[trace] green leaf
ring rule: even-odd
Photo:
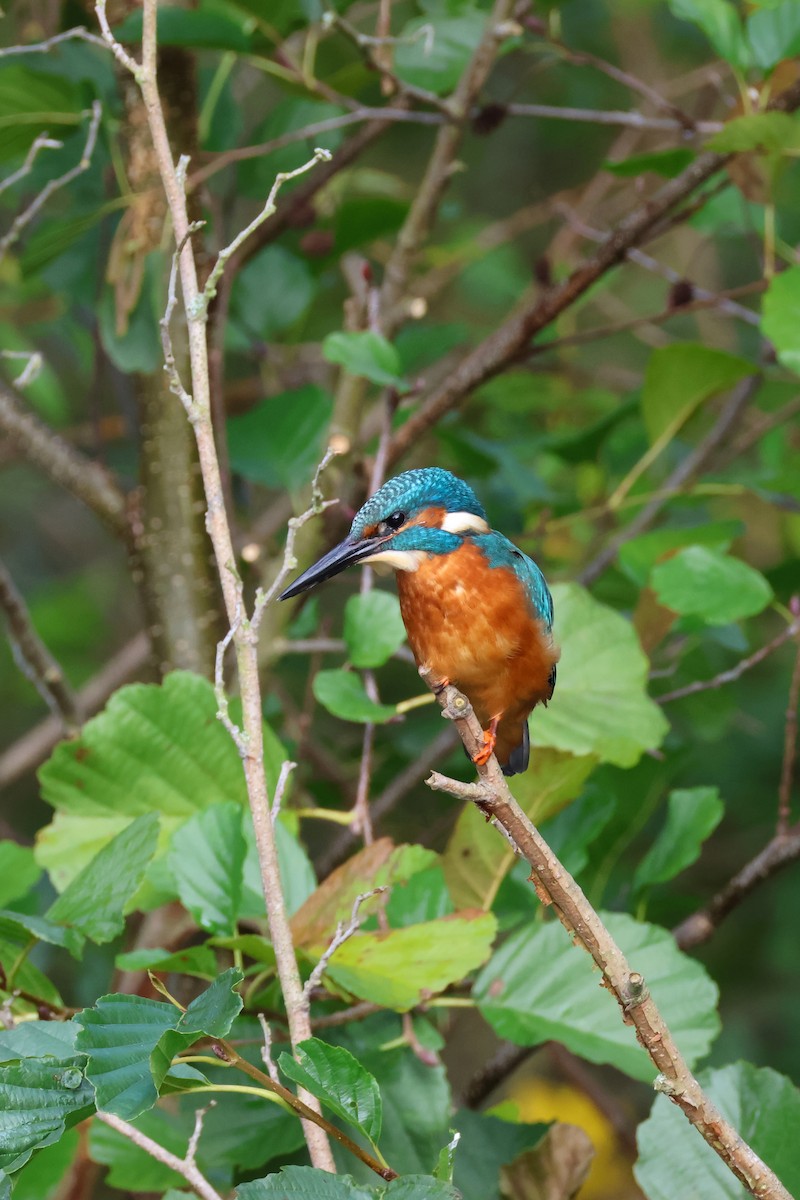
[[[250,50],[250,38],[243,30],[241,21],[234,20],[223,12],[211,10],[205,7],[196,10],[158,5],[158,41],[160,45],[166,45],[223,50],[246,53]],[[142,36],[142,12],[134,12],[113,29],[117,39],[127,44],[140,43]]]
[[[307,385],[294,391],[267,398],[245,414],[230,418],[227,424],[229,451],[232,468],[247,479],[271,488],[281,487],[293,491],[310,481],[322,454],[324,437],[330,421],[333,402],[328,394],[315,385]]]
[[[376,1194],[374,1190],[357,1185],[350,1175],[333,1175],[320,1169],[303,1166],[286,1166],[281,1169],[280,1173],[239,1185],[235,1194],[238,1200],[375,1200]]]
[[[671,431],[676,432],[681,426],[704,401],[735,384],[753,372],[755,367],[744,359],[694,343],[676,343],[656,350],[651,354],[646,371],[641,401],[643,417],[651,445],[666,436]]]
[[[377,1081],[346,1048],[329,1045],[316,1038],[310,1038],[296,1045],[296,1059],[286,1053],[281,1054],[278,1064],[283,1074],[317,1097],[321,1103],[362,1134],[375,1147],[380,1137],[382,1120],[381,1096]]]
[[[722,520],[700,525],[662,528],[645,533],[621,546],[619,552],[619,563],[628,576],[640,587],[645,587],[654,564],[676,548],[687,545],[706,545],[718,550],[727,551],[734,539],[741,536],[745,530],[745,524],[739,520]]]
[[[669,0],[669,7],[677,17],[694,23],[703,31],[716,52],[723,58],[739,69],[744,70],[749,64],[749,53],[740,18],[735,6],[728,0]]]
[[[88,1116],[93,1109],[93,1090],[83,1072],[84,1060],[81,1056],[68,1055],[63,1057],[28,1058],[0,1066],[0,1168],[12,1169],[23,1164],[34,1149],[57,1141],[65,1129]]]
[[[59,1196],[65,1196],[66,1187],[63,1181],[77,1156],[79,1145],[79,1135],[77,1130],[71,1129],[60,1136],[57,1142],[37,1150],[30,1160],[14,1177],[13,1200],[58,1200]]]
[[[0,1062],[8,1062],[16,1059],[53,1057],[60,1059],[74,1055],[76,1036],[79,1029],[71,1022],[56,1022],[37,1020],[19,1022],[13,1029],[0,1031]]]
[[[84,937],[78,932],[40,917],[19,913],[9,910],[0,910],[0,937],[17,942],[39,941],[67,949],[73,956],[79,958],[83,952]]]
[[[667,818],[659,834],[637,867],[634,878],[634,890],[670,880],[698,859],[703,843],[718,825],[724,814],[724,806],[715,787],[697,787],[697,788],[673,791],[669,796]]]
[[[776,111],[747,114],[733,118],[708,141],[709,148],[719,153],[742,152],[754,152],[770,154],[779,154],[795,151],[800,147],[800,122],[796,115]]]
[[[225,1037],[242,1006],[241,997],[233,989],[243,979],[240,971],[232,969],[225,972],[183,1012],[172,1004],[139,997],[114,994],[101,997],[93,1008],[84,1010],[73,1019],[81,1027],[75,1046],[89,1056],[87,1076],[95,1086],[98,1108],[130,1120],[152,1107],[158,1097],[158,1091],[169,1071],[173,1057],[203,1036]]]
[[[296,836],[289,830],[281,817],[274,826],[282,882],[284,902],[289,916],[293,915],[316,889],[317,881],[313,866],[305,850]],[[242,899],[239,915],[240,919],[263,919],[266,914],[260,865],[252,819],[248,811],[244,817],[244,834],[247,850],[243,871]]]
[[[105,710],[85,725],[79,738],[60,744],[40,771],[43,798],[58,810],[54,821],[38,834],[36,860],[48,869],[56,887],[61,891],[110,839],[140,814],[157,812],[168,830],[203,808],[230,800],[247,807],[246,787],[240,757],[227,731],[216,718],[217,704],[212,684],[205,678],[182,670],[170,673],[160,685],[133,684],[114,693]],[[278,740],[265,725],[265,765],[271,789],[286,756]],[[166,838],[158,853],[166,852]]]
[[[652,1080],[657,1071],[636,1039],[633,1028],[625,1023],[615,998],[604,988],[588,954],[574,946],[561,924],[554,921],[534,928],[523,928],[507,940],[479,976],[472,991],[479,1009],[498,1034],[518,1044],[535,1045],[553,1038],[578,1055],[597,1063],[610,1063],[637,1079]],[[601,914],[608,930],[635,970],[640,971],[690,1067],[706,1053],[719,1028],[716,1011],[717,989],[701,965],[680,952],[670,934],[662,928],[638,922],[624,913]]]
[[[335,951],[326,972],[326,977],[350,994],[400,1012],[409,1010],[427,995],[439,993],[484,963],[490,954],[496,930],[496,922],[492,914],[467,911],[385,933],[357,933]]]
[[[316,699],[332,714],[345,720],[362,723],[385,723],[397,714],[394,706],[380,704],[372,701],[366,693],[362,679],[358,674],[340,669],[329,669],[318,672],[314,679],[313,690]]]
[[[694,160],[695,154],[691,149],[678,147],[662,151],[634,155],[618,161],[607,161],[603,164],[604,168],[618,177],[625,178],[635,177],[645,172],[651,171],[665,178],[672,178],[683,170]]]
[[[314,298],[316,287],[310,268],[305,260],[281,245],[270,245],[257,254],[236,276],[231,295],[231,314],[238,327],[238,336],[229,338],[233,349],[249,349],[253,341],[262,343],[291,326],[307,311]],[[310,156],[301,149],[294,147],[294,166],[298,166]],[[315,388],[301,388],[296,394],[319,390]],[[299,415],[296,406],[294,410],[294,416]],[[284,410],[288,402],[284,398]]]
[[[406,635],[397,597],[387,592],[373,590],[366,594],[357,594],[350,597],[345,608],[344,635],[351,664],[358,668],[372,668],[382,666],[404,642]]]
[[[49,131],[52,136],[63,136],[64,130],[59,126],[77,126],[83,122],[82,110],[85,106],[79,89],[70,81],[57,75],[35,71],[25,65],[4,65],[0,73],[0,161],[4,161],[26,152],[37,135]]]
[[[786,0],[769,9],[763,8],[751,13],[746,22],[747,36],[755,64],[763,70],[768,71],[780,62],[800,54],[800,8],[795,0]]]
[[[780,362],[790,370],[800,373],[800,266],[794,264],[771,278],[763,302],[762,332],[773,344]]]
[[[207,945],[196,945],[174,952],[159,948],[135,950],[117,955],[114,963],[118,969],[132,972],[136,971],[151,970],[161,973],[174,972],[211,980],[217,976],[217,961],[213,952]]]
[[[401,1178],[393,1180],[382,1194],[385,1200],[461,1200],[460,1193],[448,1182],[426,1175],[406,1175]]]
[[[168,858],[170,868],[174,876],[181,902],[202,929],[214,934],[226,935],[234,931],[240,908],[242,889],[242,872],[247,848],[242,832],[242,810],[240,805],[229,802],[209,807],[191,817],[173,836]]]
[[[408,390],[408,385],[401,375],[401,366],[397,350],[385,337],[372,331],[357,332],[338,332],[327,335],[322,346],[324,357],[330,362],[341,365],[351,374],[363,377],[379,385],[393,387],[403,391]]]
[[[726,1067],[701,1073],[698,1080],[710,1098],[745,1141],[776,1173],[790,1195],[800,1195],[800,1160],[795,1133],[800,1122],[800,1093],[789,1079],[768,1068],[759,1068],[747,1062],[740,1062]],[[649,1200],[671,1200],[683,1196],[696,1196],[706,1200],[740,1200],[748,1194],[713,1150],[693,1129],[679,1109],[664,1096],[657,1096],[649,1120],[639,1126],[637,1134],[639,1157],[634,1170],[636,1178]]]
[[[555,638],[561,649],[556,691],[548,709],[537,708],[530,721],[534,744],[552,746],[579,755],[595,755],[602,761],[628,767],[636,763],[643,752],[659,746],[669,726],[663,714],[646,693],[649,664],[631,624],[618,613],[595,600],[586,590],[576,585],[557,584],[552,589],[555,608]]]
[[[407,83],[444,95],[455,87],[477,46],[486,26],[487,14],[470,5],[459,5],[456,10],[443,1],[425,4],[425,14],[408,22],[403,28],[395,48],[394,67],[399,77]]]
[[[506,840],[487,828],[485,819],[474,804],[466,804],[459,816],[443,857],[445,876],[451,896],[458,907],[491,908],[501,882],[514,863],[516,855]],[[554,749],[542,748],[533,753],[531,764],[525,775],[515,778],[513,786],[515,797],[531,820],[537,825],[577,797],[597,760],[591,756],[578,757]]]
[[[113,940],[124,928],[126,905],[138,888],[156,848],[159,824],[156,813],[148,813],[138,818],[109,842],[83,869],[71,882],[50,908],[47,915],[50,920],[70,925],[98,944]]]
[[[679,614],[697,616],[712,625],[723,625],[761,612],[773,599],[773,591],[764,576],[745,562],[704,546],[689,546],[664,562],[655,566],[651,574],[651,584],[661,603]]]
[[[10,902],[25,896],[37,883],[41,875],[41,870],[35,862],[32,849],[4,839],[0,844],[0,907],[4,907]]]

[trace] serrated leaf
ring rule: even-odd
[[[283,1074],[318,1098],[321,1103],[362,1134],[375,1147],[381,1134],[382,1110],[380,1091],[376,1080],[346,1048],[329,1045],[315,1037],[297,1044],[294,1058],[286,1053],[281,1054],[278,1064]]]
[[[346,1175],[334,1175],[320,1169],[303,1166],[285,1166],[279,1173],[238,1185],[235,1194],[238,1200],[376,1200],[376,1193],[371,1189],[357,1185],[351,1177]]]
[[[212,684],[206,678],[183,671],[173,671],[158,685],[133,684],[115,692],[104,711],[84,725],[80,738],[61,743],[40,771],[43,798],[57,810],[54,821],[39,833],[35,854],[38,862],[47,868],[56,887],[61,891],[111,838],[138,816],[152,812],[160,814],[162,828],[172,829],[182,820],[211,805],[231,800],[247,808],[247,795],[241,760],[227,731],[216,718],[217,704]],[[273,789],[285,755],[277,738],[265,724],[265,765],[269,787]],[[165,836],[159,854],[167,849]]]
[[[242,810],[240,805],[229,802],[212,806],[196,814],[181,826],[173,836],[168,858],[181,902],[192,915],[201,929],[214,934],[225,935],[233,933],[239,913],[242,890],[242,872],[247,848],[242,832]]]
[[[372,668],[382,666],[404,642],[406,634],[397,597],[387,592],[373,590],[368,593],[352,595],[345,606],[344,636],[351,664],[358,668]]]
[[[67,949],[75,957],[80,959],[85,939],[77,930],[70,929],[43,918],[14,912],[10,910],[0,910],[0,938],[23,942],[30,940],[40,941]]]
[[[128,902],[139,887],[149,863],[155,852],[159,828],[158,816],[150,812],[138,818],[109,842],[76,876],[48,910],[49,920],[69,925],[98,944],[113,940],[124,928],[124,915]]]
[[[355,996],[397,1011],[407,1011],[427,996],[439,993],[483,964],[490,954],[496,931],[496,921],[490,913],[467,911],[385,933],[357,933],[337,949],[328,966],[326,976],[338,987]]]
[[[223,12],[204,10],[185,9],[177,6],[158,6],[158,44],[232,51],[246,54],[250,48],[250,37],[243,30],[241,21],[234,20]],[[142,12],[133,12],[113,30],[117,39],[127,44],[142,42]]]
[[[670,880],[698,859],[704,841],[718,825],[724,814],[724,807],[716,787],[700,787],[673,791],[669,796],[666,822],[637,867],[634,878],[634,890]]]
[[[80,1143],[78,1131],[73,1128],[62,1134],[57,1142],[37,1150],[30,1160],[19,1172],[15,1173],[13,1193],[14,1200],[56,1200],[65,1194],[66,1177],[76,1159]],[[0,1198],[5,1199],[1,1188]]]
[[[676,432],[698,407],[709,398],[732,386],[753,372],[755,367],[744,359],[694,343],[677,343],[652,351],[645,375],[641,401],[642,413],[649,440],[652,445],[671,431]]]
[[[487,827],[485,819],[473,803],[464,806],[449,840],[442,860],[449,891],[457,907],[491,908],[501,882],[514,863],[516,856],[506,840]],[[531,820],[537,825],[577,797],[597,760],[591,756],[578,757],[553,749],[536,749],[526,775],[515,778],[513,786],[515,797]]]
[[[644,751],[658,747],[667,731],[667,720],[646,692],[649,664],[631,624],[620,614],[595,600],[587,591],[577,585],[557,584],[552,589],[555,611],[555,639],[561,648],[557,687],[548,709],[537,708],[530,721],[533,744],[551,746],[579,755],[595,755],[599,760],[627,767],[634,765]]]
[[[313,689],[315,697],[330,713],[344,720],[360,723],[384,723],[396,715],[395,707],[373,702],[366,693],[362,679],[358,674],[338,669],[320,670],[314,678]]]
[[[740,1062],[730,1066],[701,1073],[698,1078],[706,1093],[744,1140],[776,1173],[790,1195],[800,1195],[800,1157],[797,1150],[796,1131],[800,1122],[800,1093],[788,1078],[768,1068],[759,1068],[747,1062]],[[637,1133],[639,1157],[634,1169],[637,1181],[649,1200],[674,1200],[679,1196],[698,1196],[705,1200],[740,1200],[749,1194],[714,1151],[691,1127],[680,1110],[664,1096],[657,1096],[649,1119],[639,1126]]]
[[[56,1142],[67,1127],[85,1118],[93,1109],[93,1089],[85,1077],[83,1056],[69,1056],[62,1057],[29,1058],[0,1066],[0,1167],[7,1170],[23,1164],[35,1148]]]
[[[220,1037],[226,1035],[242,1006],[241,997],[232,989],[243,979],[240,971],[232,969],[225,972],[183,1012],[171,1004],[139,997],[114,994],[101,997],[93,1008],[84,1010],[73,1019],[81,1027],[75,1046],[88,1056],[87,1076],[96,1088],[98,1108],[131,1120],[153,1106],[175,1055],[203,1036]]]
[[[560,923],[552,922],[535,928],[524,928],[509,937],[479,976],[472,992],[479,1009],[498,1034],[518,1044],[533,1045],[552,1039],[592,1062],[610,1063],[637,1079],[652,1080],[657,1071],[636,1039],[633,1029],[624,1023],[616,999],[604,989],[588,954],[574,946]],[[601,914],[608,930],[635,970],[640,971],[675,1039],[690,1066],[706,1053],[719,1028],[716,1010],[717,988],[701,965],[680,952],[670,934],[662,928],[637,921],[622,912]]]
[[[655,566],[651,574],[651,584],[660,602],[679,614],[699,617],[712,625],[723,625],[761,612],[773,598],[772,588],[762,574],[743,561],[704,546],[690,546],[680,551],[671,558]]]
[[[762,332],[773,344],[780,362],[789,369],[800,373],[800,265],[791,265],[785,270],[772,276],[763,301]]]
[[[0,1063],[23,1058],[43,1058],[48,1056],[59,1059],[65,1058],[74,1054],[76,1036],[79,1029],[71,1022],[59,1022],[36,1020],[17,1023],[12,1029],[0,1030]]]
[[[639,587],[644,587],[655,564],[670,552],[687,545],[706,545],[718,550],[727,551],[733,540],[745,532],[745,524],[739,520],[722,520],[686,527],[669,527],[651,531],[631,540],[621,547],[618,555],[620,566]]]
[[[41,868],[35,863],[32,849],[4,839],[0,844],[0,907],[4,907],[13,901],[22,897],[34,887],[41,875]]]
[[[338,332],[330,334],[324,339],[322,346],[323,355],[328,361],[342,366],[351,374],[360,376],[382,386],[393,387],[402,391],[408,390],[408,384],[402,376],[399,356],[395,347],[382,335],[372,331],[356,332]]]

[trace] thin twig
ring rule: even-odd
[[[181,248],[178,261],[183,305],[186,313],[191,379],[190,418],[196,441],[207,505],[206,526],[211,539],[230,627],[235,624],[240,604],[244,614],[242,581],[236,566],[236,558],[225,507],[224,493],[212,422],[205,301],[198,282],[197,266],[191,243],[185,183],[178,174],[171,149],[157,81],[157,0],[144,0],[141,67],[132,60],[112,36],[105,14],[105,0],[97,0],[97,12],[103,34],[119,61],[129,69],[140,86],[158,169],[166,194],[176,245]],[[281,885],[281,873],[270,812],[264,761],[261,696],[258,669],[257,632],[243,614],[232,639],[236,654],[242,710],[242,729],[247,751],[243,764],[255,835],[270,932],[293,1045],[311,1036],[307,1001],[304,996]],[[317,1122],[304,1121],[304,1130],[313,1165],[331,1171],[335,1169],[330,1147]],[[318,1103],[309,1096],[309,1112]]]
[[[479,783],[467,784],[433,773],[427,782],[430,787],[473,802],[487,818],[494,818],[512,839],[531,868],[531,879],[542,902],[551,905],[573,941],[585,949],[602,972],[604,984],[620,1003],[621,1019],[634,1026],[638,1039],[659,1073],[654,1086],[676,1104],[744,1186],[763,1200],[791,1200],[790,1195],[770,1169],[715,1108],[690,1071],[640,973],[632,969],[581,890],[512,797],[495,756],[478,769]],[[454,721],[468,754],[474,758],[484,745],[483,730],[468,701],[456,689],[433,678],[430,672],[420,672],[436,694],[445,715]]]
[[[44,52],[47,52],[60,43],[71,40],[82,40],[105,49],[109,48],[107,42],[102,38],[88,31],[85,27],[79,26],[60,33],[37,43],[21,44],[0,48],[0,58]]]
[[[222,1197],[198,1169],[190,1152],[194,1135],[190,1141],[185,1159],[179,1158],[131,1124],[112,1113],[98,1112],[96,1115],[99,1120],[129,1140],[133,1144],[156,1160],[181,1176],[201,1200],[222,1200]],[[196,1123],[194,1132],[198,1132]]]
[[[85,145],[80,159],[77,164],[60,176],[47,182],[31,203],[14,219],[9,230],[0,241],[0,261],[19,238],[24,229],[28,226],[54,192],[66,186],[89,168],[95,148],[102,116],[102,105],[96,100],[92,104],[91,115]]]
[[[657,703],[664,704],[707,690],[719,688],[735,681],[766,658],[800,632],[800,619],[785,627],[774,639],[734,666],[708,680],[698,680],[682,687],[655,697]]]
[[[650,117],[636,111],[589,109],[528,103],[513,103],[508,105],[506,110],[509,116],[528,117],[605,125],[648,131],[687,133],[684,125],[679,119],[666,117]],[[697,133],[707,137],[721,131],[724,127],[723,122],[703,121],[696,124]]]
[[[368,900],[389,890],[387,886],[379,886],[367,892],[358,894],[354,900],[349,921],[339,921],[336,930],[328,946],[314,967],[304,986],[304,994],[310,998],[316,988],[320,986],[322,979],[335,952],[360,929],[362,922],[360,911],[362,905]]]
[[[88,682],[77,694],[77,708],[88,718],[103,706],[111,694],[141,670],[149,657],[150,643],[146,634],[140,633],[124,646],[93,679]],[[8,748],[0,757],[0,791],[39,765],[63,736],[63,721],[51,716],[36,726]]]
[[[266,1067],[270,1078],[274,1083],[279,1084],[280,1080],[277,1067],[272,1056],[272,1033],[266,1015],[260,1011],[257,1015],[262,1031],[262,1040],[261,1057]]]
[[[279,816],[283,799],[291,773],[296,767],[298,763],[286,759],[281,766],[272,801],[271,812],[271,817],[274,824]]]
[[[732,878],[705,906],[682,921],[672,932],[677,943],[681,949],[689,949],[708,940],[727,916],[757,887],[770,878],[780,869],[800,858],[800,822],[783,834],[777,835],[751,860],[735,874]]]
[[[104,468],[91,460],[46,426],[37,415],[30,411],[9,385],[0,379],[0,430],[18,445],[24,458],[45,473],[50,479],[70,492],[89,507],[119,537],[126,541],[129,535],[126,496]]]
[[[18,351],[3,349],[0,353],[0,357],[12,360],[25,360],[25,365],[13,382],[15,387],[21,390],[33,383],[41,373],[44,361],[40,351]]]
[[[778,812],[776,830],[776,835],[780,837],[788,834],[791,815],[791,801],[796,759],[798,728],[798,704],[800,700],[800,642],[798,642],[793,671],[791,678],[785,720],[784,747],[778,797]],[[796,596],[793,600],[793,610],[797,611],[798,600]],[[800,621],[794,623],[795,632],[800,631]]]
[[[0,607],[6,616],[9,637],[17,664],[45,701],[53,713],[59,717],[63,730],[72,733],[79,727],[81,720],[79,702],[61,666],[44,643],[37,632],[26,604],[4,563],[0,560]]]
[[[0,182],[0,194],[31,173],[35,161],[40,151],[44,149],[59,149],[63,148],[63,142],[52,138],[46,132],[37,136],[29,149],[24,161],[20,168]]]

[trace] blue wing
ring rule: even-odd
[[[479,535],[474,539],[483,552],[490,566],[513,570],[525,589],[533,609],[550,631],[553,621],[553,601],[543,574],[535,562],[516,547],[505,537],[494,530],[488,533]]]

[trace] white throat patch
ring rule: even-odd
[[[485,519],[475,514],[467,512],[446,513],[440,528],[454,534],[470,532],[483,533],[489,532],[489,526]]]
[[[420,565],[428,556],[425,551],[413,550],[406,551],[387,549],[361,559],[361,563],[367,563],[371,565],[385,566],[397,570],[413,572],[417,571]]]

